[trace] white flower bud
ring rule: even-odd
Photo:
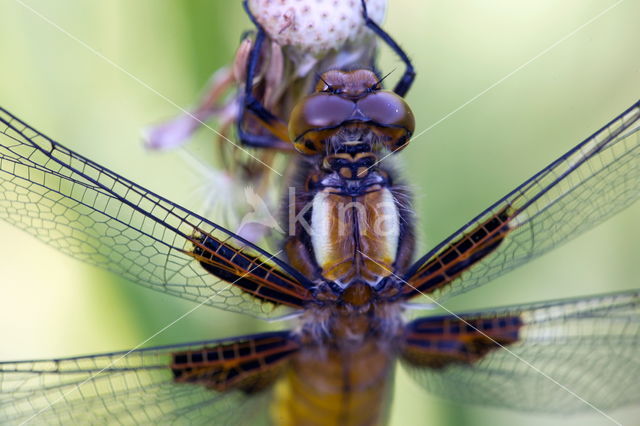
[[[347,42],[354,42],[361,38],[368,30],[364,25],[360,0],[249,0],[249,7],[256,20],[263,26],[269,37],[282,46],[291,46],[303,53],[318,55],[331,50],[338,50]],[[375,22],[380,24],[383,19],[387,4],[387,0],[366,0],[368,15]]]

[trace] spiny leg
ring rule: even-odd
[[[369,28],[389,46],[401,59],[404,63],[406,68],[404,74],[394,88],[394,92],[400,96],[404,97],[410,88],[415,78],[416,74],[415,70],[408,56],[392,37],[368,16],[368,14],[365,0],[361,0],[363,14],[362,15],[366,26]]]
[[[243,101],[243,106],[237,122],[237,130],[240,141],[245,145],[258,148],[276,149],[283,150],[292,150],[293,146],[288,142],[287,127],[285,123],[265,107],[253,94],[253,81],[255,77],[261,51],[266,37],[266,33],[264,29],[258,22],[253,15],[248,4],[248,0],[244,0],[243,5],[246,12],[250,19],[257,29],[255,40],[248,58],[246,72],[245,91]],[[273,135],[262,135],[249,132],[243,128],[247,109],[255,115],[255,116],[266,129],[270,131]]]

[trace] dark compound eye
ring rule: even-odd
[[[403,98],[392,92],[386,91],[376,91],[358,101],[357,105],[363,115],[380,126],[377,130],[386,136],[385,145],[392,150],[396,150],[400,147],[404,147],[415,129],[415,120],[412,112],[408,105]]]
[[[401,126],[413,131],[414,127],[414,121],[412,112],[406,103],[402,98],[391,92],[383,91],[378,91],[363,98],[358,102],[358,106],[363,114],[370,119],[382,125],[388,125]]]
[[[300,152],[312,154],[318,152],[309,149],[309,144],[302,144],[302,137],[308,131],[329,128],[338,126],[346,120],[350,118],[355,108],[354,102],[331,94],[320,92],[311,95],[296,105],[291,114],[289,124],[289,135],[295,146]],[[304,138],[314,138],[321,136],[310,134]],[[317,144],[320,148],[322,144]]]
[[[344,122],[363,122],[378,136],[378,140],[389,150],[396,151],[406,146],[414,130],[415,125],[413,113],[403,98],[392,92],[380,90],[380,83],[373,80],[359,86],[358,91],[354,92],[357,96],[344,96],[343,93],[351,93],[343,88],[326,84],[317,88],[318,91],[310,95],[297,104],[291,113],[289,123],[289,137],[298,151],[305,154],[320,154],[325,148],[325,140],[333,134]]]

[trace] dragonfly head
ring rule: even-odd
[[[289,123],[289,136],[300,153],[312,155],[326,153],[330,145],[336,151],[340,151],[345,143],[361,142],[360,151],[371,151],[380,145],[391,151],[398,151],[407,145],[416,125],[413,114],[405,100],[393,92],[382,90],[381,81],[373,71],[362,69],[351,71],[330,70],[320,76],[315,91],[298,103],[292,111]]]

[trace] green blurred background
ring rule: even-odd
[[[640,3],[631,1],[458,1],[392,0],[384,26],[410,54],[419,73],[408,99],[417,117],[418,131],[430,128],[402,154],[407,176],[415,189],[423,248],[431,247],[492,202],[633,103],[640,93],[640,56],[638,52]],[[143,149],[139,134],[141,127],[178,113],[164,97],[182,106],[192,105],[212,71],[229,62],[243,30],[251,28],[238,1],[191,0],[25,1],[1,0],[0,5],[0,103],[32,125],[88,157],[187,207],[198,208],[203,175],[177,153],[149,153]],[[143,289],[110,274],[68,258],[1,222],[0,243],[0,359],[42,358],[126,349],[137,344],[192,308],[193,304]],[[478,308],[591,294],[639,287],[640,205],[636,205],[600,227],[487,286],[448,303],[448,308]],[[393,415],[393,424],[502,425],[598,425],[610,423],[596,413],[562,418],[452,404],[429,395],[399,372]],[[202,307],[148,342],[149,346],[249,333],[278,325],[266,325],[241,316]],[[639,424],[640,409],[630,408],[611,413],[621,424]],[[401,64],[389,51],[382,52],[382,71],[398,68],[394,76],[400,75]],[[210,161],[206,142],[188,147],[205,161]],[[615,4],[613,8],[565,40],[560,40]],[[110,63],[91,52],[87,45],[114,62]],[[447,115],[481,93],[479,97],[455,113]],[[556,46],[536,59],[537,55],[557,42]],[[132,75],[154,89],[143,87]]]

